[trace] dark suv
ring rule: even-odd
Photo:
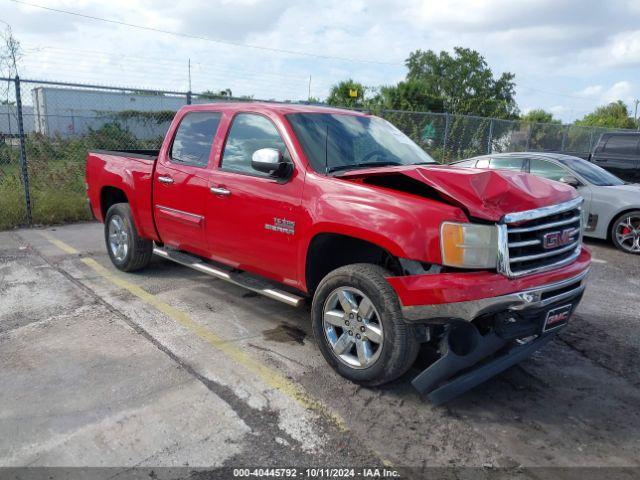
[[[602,134],[589,158],[591,162],[609,171],[627,182],[635,182],[640,183],[640,132],[618,132]]]

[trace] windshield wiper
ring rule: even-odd
[[[366,167],[387,166],[396,166],[403,165],[402,163],[394,161],[384,161],[380,162],[368,162],[360,163],[345,165],[340,165],[331,167],[326,171],[329,173],[342,170],[354,169]]]

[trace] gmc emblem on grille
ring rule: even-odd
[[[548,249],[558,248],[571,243],[576,232],[576,228],[570,228],[560,231],[554,231],[543,234],[542,243],[543,248]]]

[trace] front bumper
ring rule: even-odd
[[[565,299],[580,297],[585,288],[584,283],[589,271],[591,257],[589,251],[584,248],[574,263],[550,272],[546,272],[516,279],[510,279],[497,273],[487,272],[452,273],[399,277],[391,277],[387,279],[398,295],[405,319],[410,322],[423,323],[447,323],[451,320],[456,319],[471,321],[481,316],[506,311],[524,311],[537,310]]]
[[[418,321],[428,320],[435,323],[456,319],[471,321],[478,317],[498,312],[509,311],[516,313],[524,311],[541,309],[557,302],[581,296],[586,287],[584,282],[589,273],[588,269],[575,276],[564,280],[521,291],[495,297],[483,298],[476,300],[440,304],[402,307],[404,318],[410,321]]]

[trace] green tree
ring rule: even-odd
[[[433,94],[427,83],[420,79],[412,79],[403,81],[394,86],[385,86],[380,88],[380,92],[374,101],[381,107],[387,109],[391,109],[413,111],[425,111],[442,112],[444,108],[444,103],[442,98]]]
[[[517,117],[518,109],[515,100],[515,91],[514,74],[506,72],[495,78],[484,57],[476,51],[456,46],[453,54],[443,51],[438,54],[430,50],[426,51],[419,50],[412,52],[405,63],[409,70],[407,80],[421,80],[427,85],[429,93],[434,97],[443,99],[445,111],[457,114],[466,114],[509,119]]]
[[[523,115],[519,118],[525,122],[536,123],[562,124],[560,120],[554,118],[552,113],[546,111],[542,109],[534,109]]]
[[[621,99],[606,105],[598,107],[595,111],[584,116],[583,119],[576,121],[576,125],[612,128],[631,129],[635,128],[634,120],[630,117],[627,105]]]
[[[353,108],[362,108],[367,105],[366,94],[369,89],[362,84],[351,79],[347,79],[338,83],[331,88],[330,93],[326,101],[329,105]]]

